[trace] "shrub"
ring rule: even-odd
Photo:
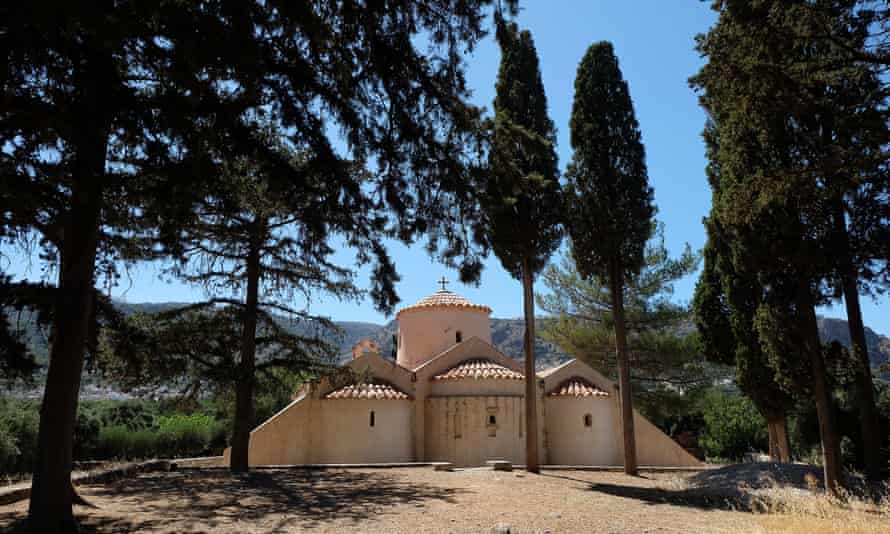
[[[764,450],[768,448],[768,438],[765,420],[758,412],[750,400],[740,395],[723,391],[715,390],[704,397],[702,408],[705,425],[703,433],[699,441],[707,456],[726,458],[736,461],[740,460],[747,451]]]
[[[158,446],[161,454],[176,457],[200,455],[206,453],[212,440],[218,431],[219,425],[210,415],[196,413],[190,415],[176,414],[158,419],[159,426],[158,433]]]
[[[33,466],[37,449],[39,424],[39,418],[37,406],[34,402],[9,399],[0,399],[0,443],[0,473],[8,474],[30,472]]]

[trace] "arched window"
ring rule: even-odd
[[[587,427],[591,427],[592,425],[592,415],[590,414],[585,414],[583,418],[584,426]]]
[[[369,421],[369,425],[370,427],[374,427],[375,425],[375,412],[373,411],[370,412]]]
[[[488,422],[489,425],[496,425],[496,416],[494,415],[489,415]]]
[[[457,331],[455,335],[456,344],[462,342],[462,333],[461,331]]]

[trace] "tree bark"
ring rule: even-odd
[[[526,470],[531,473],[539,473],[538,429],[536,404],[537,396],[537,382],[535,368],[535,320],[534,311],[533,278],[527,259],[523,261],[522,269],[523,301],[525,324],[524,346],[525,354],[524,368],[525,372],[525,400],[526,422]]]
[[[636,451],[629,363],[628,359],[626,331],[623,302],[623,287],[621,270],[619,266],[613,266],[611,276],[611,289],[612,309],[614,322],[619,381],[619,386],[623,441],[624,470],[626,474],[636,476],[638,473]]]
[[[791,463],[791,451],[790,442],[787,430],[787,419],[785,413],[775,412],[766,415],[769,437],[769,453],[772,460],[777,462],[786,463]]]
[[[230,470],[234,473],[243,473],[249,471],[249,449],[250,433],[254,418],[254,395],[257,317],[258,313],[258,296],[260,273],[260,253],[262,224],[258,221],[254,221],[254,226],[251,230],[250,245],[247,256],[247,292],[243,315],[241,349],[238,375],[236,381],[236,406],[230,462]]]
[[[72,175],[71,206],[63,217],[59,272],[52,323],[52,338],[45,389],[41,407],[37,454],[33,472],[28,517],[30,529],[35,532],[75,532],[77,528],[72,509],[73,493],[70,475],[73,457],[73,440],[84,354],[93,309],[95,266],[99,237],[108,135],[110,122],[104,101],[107,88],[108,64],[102,56],[91,55],[88,49],[84,67],[75,74],[74,83],[80,87],[81,97],[79,102],[81,119],[77,127],[79,136],[74,143],[75,154]]]
[[[873,382],[864,327],[859,300],[857,278],[855,274],[855,269],[851,269],[847,275],[843,276],[843,288],[851,342],[858,369],[856,374],[857,382],[857,397],[864,451],[865,469],[866,478],[875,482],[881,479],[881,436],[880,423],[876,407]]]
[[[801,280],[798,286],[797,305],[804,336],[805,349],[809,356],[812,375],[814,400],[816,404],[823,455],[824,479],[826,491],[836,494],[843,485],[843,468],[841,459],[839,441],[834,421],[833,406],[818,331],[818,325],[809,285],[805,280]]]
[[[842,284],[852,351],[857,365],[856,380],[857,399],[863,443],[866,476],[869,480],[876,481],[881,479],[881,438],[880,423],[875,402],[874,389],[864,325],[859,298],[858,272],[852,260],[852,255],[844,212],[843,199],[837,198],[834,212],[835,227],[838,237],[838,256],[841,262],[839,269]]]

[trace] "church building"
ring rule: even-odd
[[[256,428],[250,436],[249,461],[251,465],[400,463],[405,462],[450,462],[457,466],[483,466],[487,460],[506,460],[518,465],[525,462],[524,374],[522,364],[492,346],[488,306],[473,303],[445,288],[398,312],[397,360],[387,360],[372,350],[356,350],[354,359],[347,364],[363,379],[358,383],[336,384],[325,377],[302,386],[292,403]],[[622,464],[622,432],[616,385],[579,359],[536,373],[540,464],[611,466]],[[646,419],[634,413],[639,466],[698,466],[700,462]]]

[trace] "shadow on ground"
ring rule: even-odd
[[[222,470],[198,470],[167,473],[147,473],[137,477],[84,488],[84,496],[99,507],[83,519],[80,532],[138,531],[163,528],[176,520],[178,527],[193,531],[212,531],[218,525],[239,523],[264,525],[263,530],[273,531],[292,526],[312,528],[335,518],[357,522],[386,513],[388,508],[398,505],[423,505],[425,501],[436,500],[454,503],[456,496],[466,490],[413,483],[396,473],[382,472],[279,470],[254,471],[244,475],[234,475]],[[17,532],[23,529],[21,513],[0,513],[0,523],[17,522],[1,532]]]
[[[632,484],[625,485],[608,483],[594,483],[585,480],[557,474],[544,474],[544,476],[568,480],[584,484],[591,491],[634,500],[649,505],[673,505],[691,507],[705,510],[712,509],[735,510],[739,508],[737,500],[726,495],[714,495],[697,488],[683,489],[668,489],[656,487],[641,486]]]

